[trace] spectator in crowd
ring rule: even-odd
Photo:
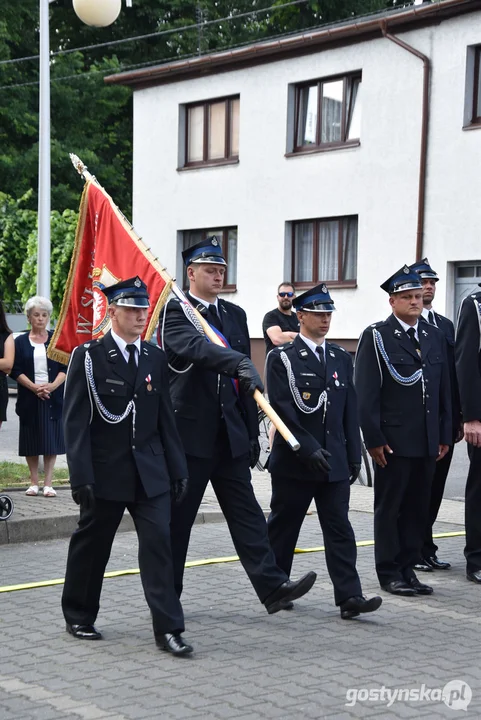
[[[299,329],[299,322],[296,314],[292,309],[295,292],[295,287],[290,283],[284,282],[279,285],[277,297],[278,303],[278,307],[266,314],[263,320],[263,332],[266,345],[266,353],[268,353],[275,347],[291,342],[298,335]]]
[[[25,493],[30,496],[37,496],[39,491],[39,456],[43,454],[45,475],[43,493],[44,497],[53,497],[57,494],[52,485],[53,471],[57,455],[65,453],[62,425],[63,384],[66,376],[66,366],[47,358],[47,350],[52,334],[47,328],[52,311],[52,305],[49,299],[36,295],[27,301],[25,311],[31,329],[15,338],[15,360],[11,376],[18,382],[18,390],[16,412],[19,417],[19,455],[26,457],[30,475],[30,486]]]
[[[7,418],[8,393],[7,378],[11,371],[13,366],[15,350],[12,332],[8,326],[2,302],[0,300],[0,427]]]

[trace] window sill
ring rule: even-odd
[[[235,165],[239,164],[239,157],[234,159],[225,159],[217,161],[209,161],[204,163],[191,164],[176,168],[179,173],[180,172],[196,170],[218,167],[229,165]]]
[[[334,151],[344,149],[349,149],[359,147],[361,144],[360,140],[354,140],[341,143],[335,143],[317,146],[301,148],[284,154],[286,158],[288,158],[308,155]]]
[[[463,132],[464,131],[468,131],[472,130],[481,129],[481,121],[477,122],[473,122],[467,125],[462,127]]]
[[[333,288],[338,289],[357,289],[357,280],[348,281],[323,281],[329,289]],[[295,287],[300,290],[306,291],[315,287],[321,282],[298,282],[294,281]]]

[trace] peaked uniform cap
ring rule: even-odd
[[[409,266],[405,265],[383,283],[380,287],[389,294],[393,294],[395,293],[413,289],[422,289],[422,285],[420,277],[418,273],[409,268]]]
[[[144,282],[137,276],[136,276],[102,289],[102,291],[107,298],[109,304],[116,304],[120,306],[136,307],[140,308],[149,307],[150,305],[148,290]]]
[[[298,311],[317,312],[332,312],[336,309],[327,287],[324,282],[296,297],[293,301],[293,305]]]
[[[413,264],[409,266],[411,270],[418,273],[422,279],[427,279],[429,278],[438,281],[439,277],[437,273],[433,270],[429,263],[428,258],[424,258],[424,259]]]
[[[226,266],[227,263],[223,255],[219,240],[214,235],[203,240],[182,252],[182,257],[185,265],[187,268],[190,264],[211,263]]]

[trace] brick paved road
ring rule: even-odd
[[[481,625],[479,608],[481,589],[464,580],[463,538],[442,539],[442,556],[454,560],[453,570],[431,576],[436,590],[433,597],[404,599],[387,596],[379,613],[359,620],[341,621],[333,601],[322,552],[296,556],[295,576],[313,567],[321,575],[311,594],[297,603],[295,611],[268,616],[256,599],[239,562],[187,569],[184,603],[187,629],[184,637],[193,642],[196,652],[192,659],[177,660],[155,649],[149,619],[138,575],[106,580],[98,624],[106,640],[96,643],[78,642],[65,633],[59,603],[61,586],[0,594],[2,641],[0,645],[0,720],[57,720],[111,718],[121,720],[205,718],[214,719],[257,720],[265,718],[403,718],[408,717],[447,718],[467,717],[439,702],[395,702],[392,706],[366,701],[346,708],[347,689],[372,688],[442,688],[449,680],[462,679],[471,686],[473,697],[467,713],[472,718],[481,716],[481,672],[477,642]],[[1,585],[63,577],[67,541],[57,540],[34,544],[1,546]],[[233,549],[225,523],[195,526],[190,559],[233,555]],[[137,567],[135,534],[121,533],[115,542],[109,570]],[[359,567],[366,594],[377,592],[372,560],[372,547],[359,548]],[[298,546],[311,547],[323,544],[315,516],[308,516]],[[358,541],[372,538],[372,514],[354,511],[352,518]],[[460,530],[459,525],[439,524],[438,531]]]

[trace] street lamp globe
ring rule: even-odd
[[[121,0],[73,0],[73,9],[81,21],[90,26],[99,27],[105,27],[110,25],[116,20],[120,13],[121,9]]]

